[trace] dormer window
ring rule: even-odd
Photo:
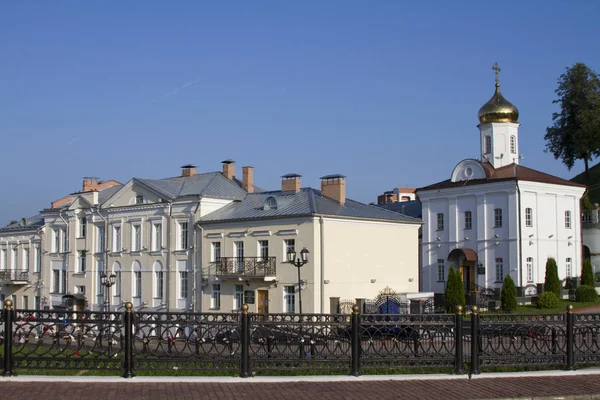
[[[143,195],[137,195],[135,198],[135,204],[142,204],[144,203],[144,199]]]
[[[273,197],[268,197],[265,201],[264,206],[264,210],[276,210],[277,208],[277,202],[275,198]]]

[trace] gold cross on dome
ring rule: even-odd
[[[495,63],[492,68],[495,72],[495,82],[497,86],[499,83],[499,73],[501,70],[499,66],[498,67],[498,62],[495,62]]]

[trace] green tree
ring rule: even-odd
[[[583,198],[581,202],[581,208],[586,211],[593,210],[594,208],[589,198],[588,193],[586,193]]]
[[[501,292],[501,304],[503,311],[508,312],[512,312],[516,311],[517,307],[517,291],[513,280],[510,275],[507,275],[504,280]]]
[[[452,313],[456,312],[456,306],[461,305],[464,307],[466,303],[464,287],[462,281],[460,271],[456,270],[451,266],[448,273],[448,279],[445,292],[445,299],[446,311]]]
[[[582,269],[581,276],[581,280],[580,284],[594,287],[595,282],[593,270],[591,262],[589,258],[586,258],[583,264]]]
[[[552,114],[553,126],[547,128],[544,138],[546,142],[546,152],[551,152],[556,159],[561,159],[563,163],[569,170],[573,167],[576,160],[580,159],[584,161],[586,178],[589,182],[589,161],[600,153],[600,99],[600,80],[597,74],[583,63],[576,63],[558,78],[558,86],[555,92],[559,98],[552,102],[560,104],[560,111]]]
[[[547,261],[546,265],[544,287],[544,292],[551,292],[555,294],[557,298],[560,298],[560,289],[561,291],[560,282],[558,276],[558,270],[557,265],[555,259],[550,257]]]

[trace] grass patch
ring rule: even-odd
[[[559,305],[557,308],[549,309],[540,309],[533,305],[521,305],[517,307],[517,314],[540,314],[557,313],[566,312],[567,306],[572,305],[575,310],[584,308],[592,306],[600,306],[600,296],[598,299],[592,302],[578,302],[573,300],[569,300],[559,299]]]

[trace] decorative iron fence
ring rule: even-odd
[[[222,257],[213,263],[215,276],[240,276],[255,277],[276,276],[276,257],[269,257],[265,258],[257,257]]]
[[[245,377],[272,371],[316,373],[320,370],[344,372],[357,376],[365,372],[381,370],[417,369],[434,367],[458,374],[480,374],[480,367],[515,366],[553,366],[571,369],[577,364],[600,364],[600,314],[574,314],[571,307],[566,313],[539,315],[480,314],[474,306],[469,320],[464,320],[461,311],[454,314],[363,314],[357,305],[353,305],[351,314],[249,314],[246,304],[241,313],[228,314],[132,312],[132,303],[127,303],[125,313],[114,312],[13,310],[11,301],[7,299],[1,318],[4,333],[1,363],[4,376],[11,376],[18,370],[100,369],[122,371],[122,377],[132,377],[136,371],[152,371],[156,374],[166,374],[173,370],[192,371],[200,370]]]

